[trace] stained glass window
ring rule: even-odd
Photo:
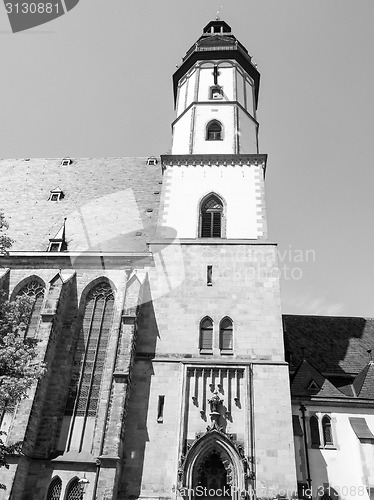
[[[19,297],[25,296],[30,297],[31,301],[31,310],[30,314],[29,321],[26,331],[25,336],[31,338],[35,337],[42,307],[44,296],[44,287],[40,281],[36,280],[31,280],[23,287],[17,295]]]
[[[95,416],[98,405],[101,382],[112,320],[114,299],[113,293],[109,284],[105,283],[100,283],[92,289],[87,297],[81,332],[79,337],[75,355],[73,373],[70,388],[70,392],[66,408],[66,414],[71,414],[75,411],[76,416]]]
[[[62,488],[62,482],[61,480],[57,475],[52,481],[49,486],[47,495],[46,500],[60,500],[60,496]]]

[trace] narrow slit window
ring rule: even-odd
[[[206,139],[210,141],[213,141],[222,140],[222,125],[216,120],[210,121],[207,127],[207,132]]]
[[[231,319],[229,318],[225,318],[221,321],[220,326],[220,346],[221,352],[232,352],[233,348],[233,323]]]
[[[158,403],[157,422],[159,423],[163,423],[163,419],[164,407],[165,397],[164,395],[160,395],[158,399]]]
[[[222,217],[223,207],[222,203],[216,195],[212,195],[202,204],[201,211],[201,237],[215,237],[220,238],[221,236]]]
[[[212,265],[208,265],[207,268],[207,286],[212,286]]]
[[[210,318],[206,318],[201,321],[200,326],[200,351],[203,352],[208,352],[208,353],[212,352],[213,346],[213,322]]]

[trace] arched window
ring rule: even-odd
[[[78,416],[95,416],[97,411],[100,388],[113,314],[114,297],[110,284],[103,282],[95,286],[88,295],[86,301],[81,333],[80,334],[75,354],[74,366],[74,370],[70,387],[70,392],[66,408],[66,414],[72,414],[75,407],[75,414]]]
[[[216,120],[213,120],[208,123],[207,127],[206,140],[214,141],[217,140],[222,140],[222,127],[221,123]]]
[[[322,429],[324,445],[333,445],[331,419],[329,416],[325,415],[322,420]]]
[[[220,347],[221,351],[232,351],[233,349],[233,324],[231,319],[227,317],[223,319],[222,318],[220,325]]]
[[[311,442],[312,446],[320,446],[320,438],[319,429],[318,418],[315,416],[311,416],[310,419],[309,426],[310,424]]]
[[[61,479],[57,476],[55,477],[54,477],[49,486],[47,495],[46,500],[60,500],[60,496],[62,489],[62,483]]]
[[[201,206],[200,225],[200,233],[201,237],[221,237],[222,223],[221,225],[222,219],[223,205],[219,198],[215,195],[211,195],[203,202]]]
[[[79,483],[78,478],[74,478],[70,483],[68,487],[66,496],[66,500],[83,500],[83,491],[81,486]]]
[[[38,280],[34,279],[30,281],[18,292],[17,297],[25,296],[30,298],[31,302],[31,310],[27,327],[25,334],[25,337],[31,338],[35,337],[42,307],[44,296],[44,285]]]
[[[203,351],[212,351],[213,347],[213,322],[211,318],[207,317],[201,321],[200,326],[200,350]]]

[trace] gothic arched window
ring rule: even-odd
[[[98,405],[101,382],[113,315],[114,296],[110,284],[103,282],[95,286],[88,295],[86,301],[81,332],[79,337],[74,360],[74,369],[70,388],[70,392],[66,408],[66,413],[71,415],[74,411],[76,416],[95,416]]]
[[[60,500],[60,496],[62,489],[62,483],[61,479],[57,476],[55,477],[54,477],[49,486],[47,495],[46,500]]]
[[[311,437],[311,442],[312,446],[320,446],[320,438],[319,427],[318,418],[315,416],[311,416],[309,421]]]
[[[206,140],[214,141],[217,140],[222,140],[222,127],[221,123],[216,120],[213,120],[208,123],[207,128],[206,136]]]
[[[333,445],[331,419],[329,416],[325,415],[322,419],[322,430],[324,446]]]
[[[200,346],[200,350],[205,351],[212,351],[213,347],[213,322],[211,318],[207,317],[201,321],[200,326],[200,340],[199,342]]]
[[[200,223],[200,237],[221,237],[223,205],[220,199],[215,195],[211,195],[203,202],[201,206]]]
[[[68,487],[66,496],[66,500],[83,500],[83,491],[81,486],[79,483],[78,478],[74,478],[70,483]]]
[[[220,325],[220,347],[221,351],[232,351],[233,349],[233,323],[231,319],[227,317],[223,319],[222,318]]]
[[[36,279],[32,279],[17,293],[17,297],[29,297],[31,301],[31,308],[28,325],[26,329],[25,336],[30,338],[35,337],[42,307],[44,296],[44,287],[42,283]]]

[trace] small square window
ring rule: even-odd
[[[146,164],[149,165],[157,165],[158,161],[157,162],[157,158],[152,156],[148,158]]]
[[[68,166],[72,164],[72,160],[69,158],[64,158],[61,162],[61,166]]]
[[[210,99],[216,100],[218,99],[222,99],[223,97],[223,89],[219,86],[214,86],[210,88]]]
[[[62,243],[63,242],[50,242],[48,250],[50,252],[59,252],[61,251]]]

